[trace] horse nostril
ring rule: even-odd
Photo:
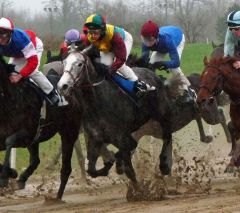
[[[62,90],[67,90],[68,89],[68,85],[66,84],[65,83],[62,87]]]

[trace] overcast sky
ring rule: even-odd
[[[43,12],[43,3],[42,5],[43,0],[10,0],[12,3],[12,8],[17,9],[15,10],[22,9],[27,9],[29,8],[33,13],[38,12]]]

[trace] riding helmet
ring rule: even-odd
[[[230,12],[227,18],[227,23],[229,27],[235,27],[240,26],[240,11],[234,11]]]
[[[144,37],[155,37],[155,38],[157,37],[159,33],[159,29],[158,25],[150,20],[145,23],[143,25],[141,29],[141,35]]]
[[[72,29],[68,30],[65,34],[64,38],[65,42],[69,43],[73,43],[74,42],[79,41],[81,40],[79,31],[75,29]]]
[[[100,30],[105,31],[106,27],[106,18],[98,14],[93,14],[91,15],[87,18],[85,23],[84,25],[89,29],[102,29]]]

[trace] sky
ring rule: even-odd
[[[43,12],[43,9],[44,5],[42,4],[43,0],[9,0],[11,3],[12,1],[12,3],[11,7],[17,10],[24,9],[31,9],[29,10],[33,13],[39,12],[37,13],[42,12]]]

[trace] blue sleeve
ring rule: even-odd
[[[166,43],[168,50],[168,52],[170,59],[171,60],[167,61],[164,62],[167,68],[176,68],[180,66],[180,60],[179,55],[177,51],[177,48],[175,44],[172,39],[168,39]]]
[[[142,49],[141,58],[146,62],[150,61],[149,60],[150,51],[148,47],[143,44],[142,45]]]

